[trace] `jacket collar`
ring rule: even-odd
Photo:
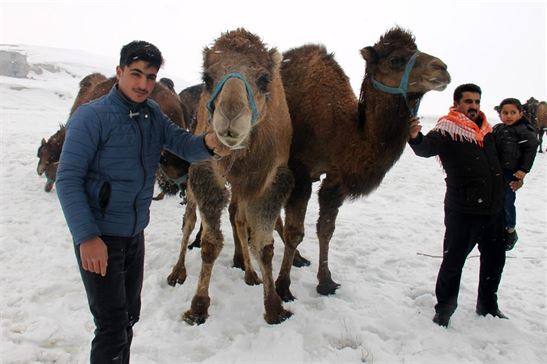
[[[136,103],[131,101],[127,98],[120,92],[118,88],[118,84],[115,84],[109,92],[108,96],[112,101],[121,106],[128,112],[126,113],[131,114],[139,113],[148,107],[148,99],[141,103]]]

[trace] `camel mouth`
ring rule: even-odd
[[[218,135],[218,137],[222,144],[223,144],[230,149],[235,150],[240,149],[244,149],[246,145],[243,145],[243,141],[245,140],[245,137],[236,137],[224,136]]]
[[[449,75],[447,79],[440,79],[436,77],[428,79],[427,82],[430,86],[430,89],[436,91],[441,91],[445,90],[450,82],[450,78]]]

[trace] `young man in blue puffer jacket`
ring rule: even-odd
[[[149,99],[159,70],[163,63],[161,52],[152,44],[142,41],[134,41],[122,47],[119,66],[115,69],[118,82],[107,95],[79,107],[67,124],[66,136],[57,173],[57,193],[75,245],[76,256],[96,328],[91,350],[91,363],[128,363],[133,324],[139,320],[144,257],[144,230],[149,222],[149,209],[153,193],[155,172],[159,162],[161,149],[165,148],[191,163],[209,159],[220,145],[214,133],[195,136],[176,126],[160,110],[158,104]]]

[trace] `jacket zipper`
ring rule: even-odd
[[[135,121],[136,122],[140,137],[140,161],[141,167],[143,171],[143,179],[141,187],[138,193],[136,194],[133,205],[134,211],[134,217],[133,232],[132,236],[135,236],[137,232],[134,230],[136,230],[138,218],[137,199],[144,187],[146,179],[146,172],[144,162],[144,146],[143,148],[144,138],[143,132],[139,122],[140,118]]]

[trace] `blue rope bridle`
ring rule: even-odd
[[[251,124],[254,125],[256,122],[259,116],[258,110],[257,110],[252,89],[248,81],[243,75],[238,72],[233,72],[225,75],[216,85],[210,98],[207,103],[207,109],[211,118],[214,111],[214,101],[218,96],[222,89],[226,81],[231,78],[235,78],[240,79],[244,83],[246,90],[247,96],[251,110],[252,114]]]
[[[377,81],[372,77],[372,81],[373,85],[376,89],[389,94],[401,94],[412,117],[416,116],[420,102],[419,98],[414,108],[411,107],[408,100],[408,83],[410,74],[416,62],[416,59],[420,52],[416,51],[411,57],[406,64],[404,72],[400,82],[399,87],[389,87]]]

